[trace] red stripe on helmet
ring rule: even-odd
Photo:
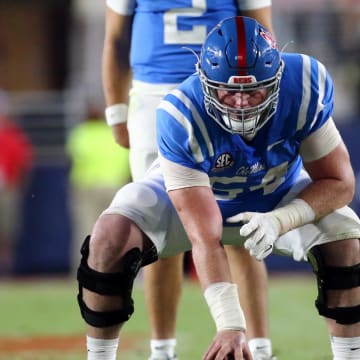
[[[236,28],[237,32],[238,51],[237,60],[239,69],[240,68],[246,68],[246,52],[245,27],[243,19],[240,17],[235,17]],[[238,75],[241,76],[246,75],[246,70],[239,70]]]

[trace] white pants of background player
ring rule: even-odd
[[[143,177],[143,176],[157,156],[156,127],[156,109],[163,97],[179,84],[154,84],[146,83],[134,80],[129,95],[130,95],[127,126],[128,128],[130,144],[130,153],[129,157],[130,163],[130,167],[133,180],[137,180]]]

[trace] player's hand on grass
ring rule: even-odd
[[[247,342],[246,337],[244,332],[239,330],[222,330],[217,333],[207,351],[204,356],[202,360],[253,360]]]
[[[275,241],[278,239],[281,226],[279,220],[270,212],[265,213],[249,212],[244,212],[228,218],[227,221],[231,223],[243,222],[244,224],[240,229],[240,235],[246,238],[244,245],[245,248],[249,250],[250,254],[260,261],[266,258],[272,252]]]

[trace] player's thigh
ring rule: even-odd
[[[137,225],[148,238],[152,241],[156,248],[159,257],[169,257],[190,249],[190,245],[177,213],[170,200],[165,188],[163,178],[158,165],[154,164],[146,177],[136,182],[129,183],[121,188],[116,194],[109,207],[102,213],[109,214],[120,214],[128,218]]]

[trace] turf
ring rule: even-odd
[[[79,315],[76,299],[76,283],[70,280],[43,280],[0,282],[0,360],[76,360],[85,359],[85,350],[81,343],[74,347],[65,347],[60,352],[58,348],[42,350],[20,349],[7,354],[5,345],[11,339],[26,339],[39,336],[83,337],[85,327]],[[279,360],[331,360],[329,341],[324,320],[318,316],[313,303],[317,293],[313,276],[278,276],[270,275],[270,314],[271,334],[274,350]],[[214,333],[214,325],[209,315],[206,303],[196,282],[186,282],[181,300],[177,327],[178,355],[181,360],[200,360]],[[144,304],[142,282],[136,282],[134,294],[136,312],[126,325],[121,337],[119,359],[140,360],[147,360],[149,336],[148,322]]]

